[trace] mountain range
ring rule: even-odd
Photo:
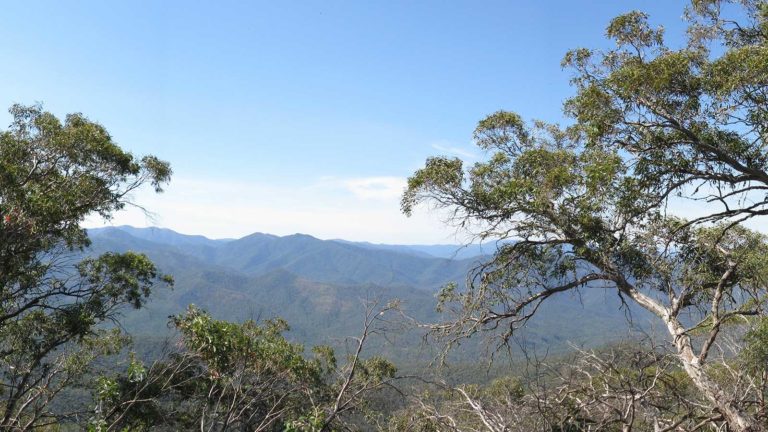
[[[239,321],[247,319],[285,318],[291,327],[289,337],[301,343],[343,345],[344,337],[357,335],[361,328],[366,300],[378,299],[382,302],[398,299],[407,314],[421,321],[436,322],[442,318],[435,309],[437,291],[448,282],[464,283],[468,272],[492,253],[488,245],[466,247],[450,245],[423,246],[403,245],[380,245],[339,240],[322,240],[303,234],[284,236],[256,233],[237,239],[212,240],[202,236],[181,234],[167,229],[122,226],[90,229],[91,253],[135,251],[147,254],[163,272],[172,275],[176,282],[173,289],[157,291],[145,309],[124,314],[122,325],[137,338],[162,338],[168,335],[167,317],[183,312],[190,303],[207,310],[216,318]],[[642,320],[643,312],[622,310],[620,299],[600,289],[584,289],[577,297],[570,293],[556,296],[544,306],[521,334],[524,341],[539,350],[554,352],[566,350],[570,344],[593,346],[623,337],[627,332],[627,312]],[[422,344],[420,335],[408,331],[400,335],[394,334],[376,343],[378,352],[397,358],[413,359],[434,352]],[[465,343],[467,355],[480,348],[478,341]]]

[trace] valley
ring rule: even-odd
[[[165,229],[121,226],[89,230],[93,253],[134,251],[147,254],[161,270],[176,279],[172,290],[157,290],[144,309],[127,314],[121,324],[137,339],[163,340],[168,334],[167,317],[184,312],[191,303],[211,313],[214,318],[236,321],[284,318],[291,326],[286,338],[308,345],[326,344],[339,348],[343,347],[345,338],[359,334],[366,303],[375,300],[383,304],[396,299],[400,301],[404,313],[421,323],[433,323],[448,319],[436,311],[438,290],[447,283],[464,284],[468,273],[487,256],[466,257],[466,251],[482,250],[450,245],[436,246],[374,245],[334,240],[322,240],[302,234],[281,237],[258,233],[234,240],[211,240],[202,236],[184,235]],[[574,302],[574,292],[554,297],[526,327],[518,332],[515,343],[540,354],[561,354],[571,350],[571,346],[595,347],[627,337],[631,324],[643,327],[648,315],[639,309],[623,309],[617,296],[604,289],[585,287]],[[407,319],[385,338],[372,345],[372,353],[385,355],[400,362],[423,363],[432,360],[439,350],[439,344],[424,344],[421,330],[409,329]],[[477,338],[465,341],[451,355],[456,361],[471,360],[485,348]],[[464,259],[449,257],[464,251]]]

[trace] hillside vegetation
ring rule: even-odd
[[[239,322],[249,319],[285,318],[292,328],[285,337],[308,345],[325,344],[340,346],[346,337],[355,335],[359,329],[366,302],[377,299],[385,303],[394,300],[401,301],[403,312],[421,322],[435,322],[441,318],[436,309],[438,291],[447,283],[464,281],[468,272],[485,256],[456,260],[397,251],[406,247],[374,248],[345,242],[320,240],[307,235],[276,236],[265,234],[254,234],[238,240],[210,240],[200,236],[189,236],[154,228],[115,227],[90,230],[93,253],[130,251],[145,253],[163,271],[176,276],[173,290],[156,294],[150,305],[125,317],[121,324],[136,338],[163,340],[168,334],[167,317],[183,312],[190,303],[209,312],[213,317]],[[619,297],[607,298],[603,289],[582,291],[577,302],[568,295],[551,304],[520,337],[520,342],[544,352],[558,353],[570,350],[570,344],[592,347],[627,336],[631,317],[640,328],[648,319],[641,311],[621,310]],[[393,338],[397,343],[380,343],[374,351],[407,362],[430,362],[436,354],[434,347],[423,346],[421,332],[410,330]],[[456,360],[471,361],[482,347],[472,341],[465,349],[454,352]],[[582,323],[580,326],[562,326],[563,320]]]
[[[664,29],[639,10],[620,15],[608,23],[609,50],[575,49],[564,56],[576,94],[564,102],[565,125],[527,119],[504,109],[479,120],[472,138],[485,155],[472,165],[457,157],[432,156],[408,180],[400,202],[404,215],[435,207],[452,216],[451,224],[495,249],[470,256],[473,246],[453,254],[440,246],[379,245],[319,239],[301,234],[282,237],[257,233],[238,239],[215,240],[163,230],[126,227],[85,230],[81,224],[95,214],[108,220],[132,203],[131,193],[145,186],[159,193],[172,177],[170,164],[152,155],[136,156],[117,145],[105,127],[78,113],[60,119],[40,106],[11,106],[12,125],[0,133],[0,431],[302,431],[677,432],[756,432],[768,430],[768,235],[750,228],[768,214],[768,1],[693,0],[683,13],[688,25],[683,44],[667,44]],[[699,205],[687,219],[670,213],[670,202]]]

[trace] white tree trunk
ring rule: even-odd
[[[695,385],[725,419],[731,432],[762,432],[766,429],[757,423],[753,417],[739,409],[733,402],[722,390],[719,385],[706,374],[698,357],[694,352],[690,338],[682,325],[670,309],[660,304],[655,300],[643,294],[622,279],[619,283],[620,290],[631,297],[639,304],[662,319],[674,341],[677,351],[677,355],[681,362],[685,371]]]
[[[678,355],[685,371],[694,384],[724,417],[729,426],[729,430],[736,432],[757,432],[766,430],[749,415],[734,405],[732,400],[723,392],[719,385],[706,374],[698,358],[694,353],[690,338],[683,327],[676,318],[667,316],[664,321],[674,340]]]

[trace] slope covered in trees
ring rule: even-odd
[[[566,54],[563,65],[573,70],[576,95],[564,103],[572,122],[564,126],[525,120],[516,113],[499,110],[479,122],[473,138],[488,158],[468,167],[458,158],[433,157],[409,179],[401,209],[408,215],[427,202],[449,210],[458,226],[480,229],[479,239],[498,241],[501,247],[477,266],[379,246],[320,241],[302,234],[283,238],[260,234],[229,242],[129,230],[105,230],[90,240],[80,223],[93,212],[108,218],[129,203],[128,193],[146,184],[159,192],[170,177],[170,165],[152,156],[138,158],[117,146],[104,127],[76,113],[61,120],[37,107],[12,106],[13,124],[0,135],[0,426],[2,430],[236,430],[329,431],[333,430],[462,431],[762,431],[768,429],[768,319],[768,237],[745,226],[768,215],[768,2],[694,0],[686,11],[687,43],[678,49],[665,45],[664,31],[638,10],[613,19],[606,30],[616,48],[605,51],[578,49]],[[484,386],[447,383],[435,372],[405,377],[390,360],[378,355],[395,332],[407,327],[425,330],[448,351],[484,338],[497,350],[471,352],[476,360],[499,355],[522,333],[536,334],[547,321],[558,324],[557,336],[613,318],[623,311],[650,317],[664,335],[590,350],[579,349],[559,359],[543,358],[529,349],[528,365]],[[167,324],[173,329],[169,343],[151,359],[126,352],[125,325],[150,331]],[[344,344],[305,346],[290,339],[282,312],[301,325],[308,339],[323,325]],[[397,295],[411,302],[365,301],[357,331],[333,326],[351,312],[362,291],[367,299]],[[688,220],[668,214],[672,200],[707,203]],[[164,271],[176,274],[177,290],[158,289],[174,282]],[[435,301],[441,315],[432,315],[432,294],[442,285]],[[596,310],[573,316],[581,302]],[[470,271],[467,283],[445,284]],[[209,313],[188,303],[205,303]]]
[[[168,316],[180,313],[191,303],[208,311],[215,318],[239,321],[256,318],[284,318],[290,325],[289,339],[308,344],[338,344],[344,337],[356,334],[365,301],[379,298],[385,301],[399,299],[404,312],[422,322],[433,322],[439,318],[436,308],[436,295],[443,284],[462,280],[478,259],[450,260],[389,251],[372,251],[367,248],[301,236],[280,237],[261,234],[247,237],[245,242],[234,240],[223,243],[165,231],[162,237],[153,236],[154,228],[141,229],[123,227],[91,230],[92,251],[133,251],[145,253],[164,271],[176,276],[173,291],[159,292],[145,309],[126,316],[122,323],[137,339],[149,336],[161,339],[167,335],[165,324]],[[520,341],[554,353],[568,350],[571,343],[593,347],[623,337],[628,333],[627,314],[617,297],[607,298],[601,291],[584,295],[576,304],[569,297],[552,304],[530,327]],[[409,331],[407,337],[392,335],[394,342],[379,345],[381,352],[396,360],[429,361],[435,349],[423,346],[418,332]],[[477,343],[470,343],[470,347],[455,355],[464,361],[474,361]],[[342,259],[333,257],[331,261],[341,263],[343,267],[325,265],[332,254],[343,251]],[[563,319],[585,324],[564,328],[560,324]],[[391,262],[398,272],[390,272],[382,263]],[[239,259],[231,263],[220,257],[237,255]],[[354,283],[324,282],[349,280],[354,275]],[[646,317],[638,315],[635,319],[639,326]],[[405,281],[431,280],[422,285]],[[241,265],[242,261],[252,263],[245,270]],[[378,265],[377,272],[366,271]],[[303,247],[308,243],[314,244],[311,248]],[[253,237],[261,239],[256,245]]]

